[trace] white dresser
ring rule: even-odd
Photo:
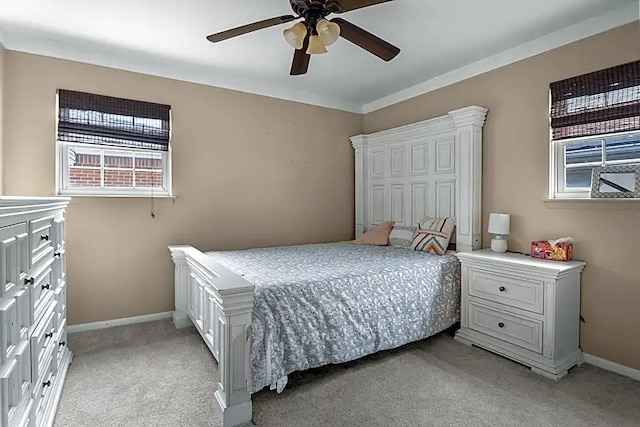
[[[0,427],[52,426],[67,371],[72,355],[66,344],[65,222],[64,214],[69,198],[32,198],[0,197]]]
[[[461,328],[456,332],[455,339],[469,345],[475,345],[507,357],[530,367],[532,371],[553,379],[559,379],[566,375],[569,369],[584,360],[579,345],[580,309],[580,289],[581,273],[586,263],[577,261],[565,262],[535,259],[525,255],[509,253],[494,253],[490,249],[456,254],[461,262],[462,274]]]

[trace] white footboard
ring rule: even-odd
[[[221,411],[223,427],[232,427],[250,422],[252,418],[252,409],[250,389],[251,382],[250,359],[250,330],[254,292],[254,286],[246,280],[215,262],[212,258],[190,246],[169,246],[175,265],[175,308],[173,319],[176,328],[182,328],[194,325],[217,360],[220,378],[215,396]]]

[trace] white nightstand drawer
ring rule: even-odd
[[[470,274],[469,295],[489,300],[541,314],[544,314],[544,284],[541,280],[527,279],[520,277],[479,270],[471,269]]]
[[[468,306],[469,328],[505,341],[510,343],[541,354],[542,352],[542,344],[543,322],[538,320],[527,318],[495,309],[479,304],[474,301],[469,301]]]

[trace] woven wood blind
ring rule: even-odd
[[[628,131],[640,130],[640,60],[625,64],[556,82],[551,84],[551,124],[554,140],[559,140]]]
[[[146,102],[111,97],[60,89],[58,93],[58,140],[61,141],[153,150],[168,151],[170,138],[170,106]]]

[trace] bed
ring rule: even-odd
[[[251,421],[251,394],[266,387],[282,391],[290,373],[330,364],[343,362],[426,338],[450,327],[459,318],[460,268],[454,252],[440,256],[402,248],[358,245],[348,241],[285,247],[203,252],[191,246],[170,246],[175,266],[175,300],[174,323],[177,328],[195,326],[218,362],[219,378],[216,396],[224,427],[233,427]],[[392,219],[397,225],[414,226],[424,217],[454,217],[456,222],[455,240],[457,251],[468,251],[480,248],[481,222],[481,176],[482,130],[487,110],[474,106],[451,112],[446,116],[374,134],[354,136],[351,141],[355,152],[355,235],[360,237],[370,226]]]

